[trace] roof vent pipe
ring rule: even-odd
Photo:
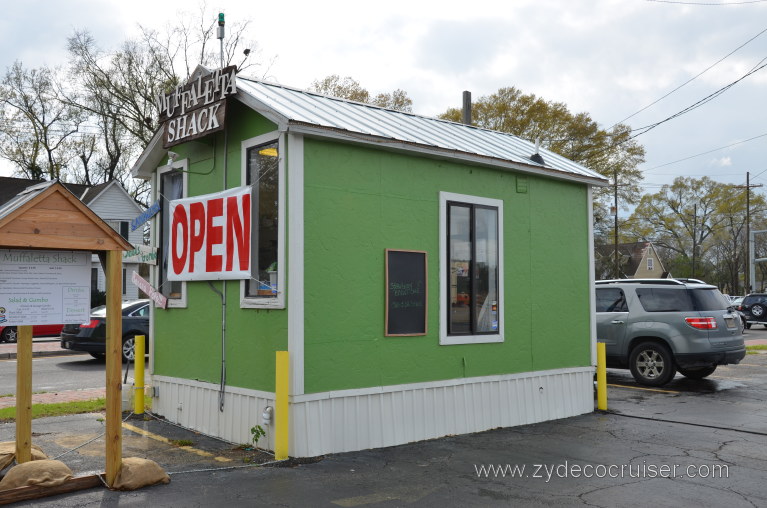
[[[468,125],[472,125],[471,97],[471,91],[464,91],[463,94],[462,114],[462,118],[461,123]]]
[[[541,140],[540,137],[537,137],[535,143],[535,152],[531,157],[530,155],[530,160],[537,163],[541,165],[545,165],[545,162],[543,158],[539,153],[540,145]]]

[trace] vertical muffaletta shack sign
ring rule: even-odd
[[[178,87],[172,92],[158,96],[156,103],[160,112],[159,121],[164,124],[163,145],[166,148],[210,134],[223,129],[224,125],[227,97],[236,93],[236,66],[230,66],[222,69],[217,69],[206,75],[202,75]]]

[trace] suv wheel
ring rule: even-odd
[[[704,378],[712,374],[716,370],[716,366],[709,366],[705,367],[691,368],[687,369],[679,367],[677,369],[679,373],[690,379],[699,380]]]
[[[664,345],[653,342],[643,342],[633,348],[629,359],[631,372],[636,381],[640,384],[652,386],[658,386],[666,384],[674,377],[676,370],[670,350]]]
[[[767,310],[764,305],[760,304],[756,304],[752,305],[751,310],[752,315],[756,318],[760,318],[764,316],[765,315],[765,311]]]

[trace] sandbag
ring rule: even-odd
[[[0,491],[8,490],[20,487],[29,486],[54,487],[64,483],[73,477],[72,470],[62,462],[55,460],[36,460],[13,466],[6,474],[0,482]]]
[[[15,441],[8,441],[6,442],[0,442],[0,470],[4,469],[12,463],[15,457],[15,449],[16,445]],[[38,445],[31,444],[31,456],[32,460],[45,460],[49,458]]]
[[[157,463],[149,459],[130,457],[122,460],[120,471],[117,474],[112,488],[118,490],[133,490],[159,483],[166,484],[170,482],[170,477]]]

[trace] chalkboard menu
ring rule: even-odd
[[[417,251],[386,249],[386,305],[385,336],[406,336],[425,335],[427,331],[427,253],[423,251]]]

